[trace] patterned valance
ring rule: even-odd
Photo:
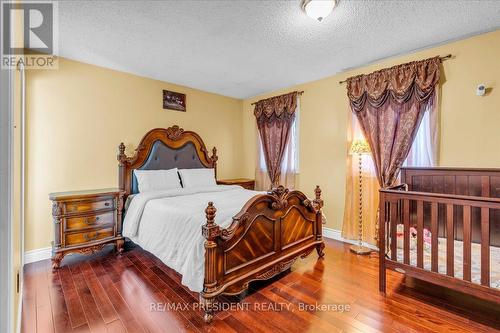
[[[275,119],[286,119],[293,118],[297,105],[297,96],[298,92],[292,92],[290,93],[273,97],[267,99],[259,100],[255,105],[254,114],[258,122],[265,121],[272,121]]]
[[[435,57],[427,59],[408,63],[381,70],[365,75],[361,75],[353,77],[347,79],[347,84],[348,96],[354,111],[358,111],[362,110],[366,102],[370,103],[372,106],[377,107],[385,103],[388,98],[399,104],[404,103],[413,97],[419,102],[424,103],[430,98],[439,82],[440,76],[440,65],[441,61],[439,57]]]

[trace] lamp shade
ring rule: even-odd
[[[369,145],[367,141],[363,139],[357,139],[359,140],[354,140],[351,146],[350,150],[350,154],[370,154],[371,152],[370,146]]]
[[[327,16],[331,13],[336,4],[336,0],[303,0],[302,5],[303,9],[308,16],[320,22]]]

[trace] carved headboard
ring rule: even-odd
[[[197,133],[190,131],[185,131],[177,125],[175,125],[166,129],[160,128],[153,129],[144,135],[135,151],[134,156],[128,158],[125,153],[125,146],[123,142],[119,145],[119,153],[117,157],[119,164],[119,188],[125,191],[127,196],[138,192],[137,180],[132,171],[136,169],[143,170],[153,170],[177,168],[189,169],[192,168],[214,168],[216,174],[217,151],[215,147],[212,150],[212,155],[210,156],[203,141]]]

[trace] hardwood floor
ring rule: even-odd
[[[241,300],[234,298],[221,300],[221,309],[210,326],[203,323],[201,310],[197,308],[197,295],[181,286],[179,275],[164,265],[152,255],[137,247],[129,247],[121,257],[110,251],[90,257],[67,256],[60,270],[52,272],[49,260],[27,265],[25,269],[22,316],[22,332],[176,332],[180,331],[241,332],[476,332],[496,332],[500,327],[500,307],[408,279],[395,272],[389,272],[387,298],[378,293],[378,259],[374,256],[357,256],[350,253],[346,244],[328,240],[325,258],[319,261],[314,253],[305,260],[296,262],[290,271],[268,282],[252,285],[249,295]],[[314,308],[315,304],[329,309]]]

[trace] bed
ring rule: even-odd
[[[490,301],[500,303],[500,169],[432,168],[414,168],[409,167],[401,169],[401,185],[380,190],[379,268],[379,290],[385,294],[387,268],[396,270],[416,278]]]
[[[124,214],[123,235],[155,255],[182,275],[182,282],[192,290],[200,293],[200,299],[204,312],[204,320],[208,323],[213,317],[218,295],[237,295],[246,290],[250,281],[269,279],[290,268],[297,259],[307,257],[315,248],[320,258],[324,255],[324,244],[322,236],[322,203],[319,185],[315,190],[315,199],[309,199],[300,191],[291,191],[280,186],[267,193],[252,191],[236,186],[222,185],[139,193],[137,179],[133,170],[151,170],[212,168],[217,175],[217,151],[214,147],[210,154],[199,135],[176,126],[165,129],[159,128],[150,131],[142,138],[131,158],[125,154],[125,144],[119,144],[119,188],[125,192],[124,200],[128,200]]]

